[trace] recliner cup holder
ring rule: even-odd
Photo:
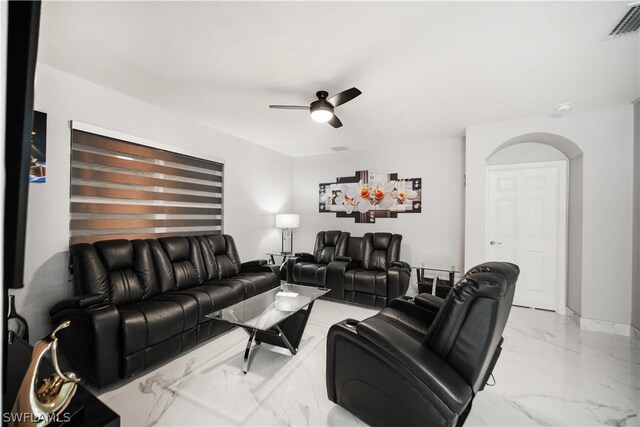
[[[344,321],[346,325],[347,326],[351,328],[355,329],[360,322],[354,319],[348,319]]]
[[[402,299],[406,301],[413,301],[414,299],[415,298],[410,296],[404,295],[400,297],[402,298]]]

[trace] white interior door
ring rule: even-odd
[[[556,161],[503,166],[487,166],[487,175],[486,260],[509,261],[519,265],[521,271],[516,287],[513,304],[550,310],[558,311],[564,314],[566,301],[566,239],[567,199],[566,194],[567,174],[565,161]]]

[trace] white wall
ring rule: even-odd
[[[633,278],[632,307],[632,319],[631,324],[640,331],[640,99],[634,103],[634,167],[633,180],[634,192],[633,215],[634,226],[633,233]]]
[[[403,235],[401,258],[413,265],[440,266],[448,268],[452,265],[461,267],[462,259],[464,186],[463,185],[464,143],[463,139],[449,139],[397,146],[391,144],[383,149],[345,152],[294,159],[294,212],[301,215],[301,228],[295,231],[295,251],[312,252],[316,232],[323,230],[337,229],[350,232],[357,237],[367,232],[391,232]],[[356,224],[353,218],[337,218],[335,213],[318,213],[318,183],[334,182],[337,177],[352,176],[358,170],[373,170],[379,173],[398,173],[399,178],[422,177],[423,201],[422,213],[416,214],[411,213],[399,214],[397,218],[377,218],[375,224]]]
[[[632,211],[633,109],[631,105],[604,110],[570,114],[558,119],[547,117],[525,119],[468,127],[466,145],[466,176],[465,265],[470,266],[484,261],[485,183],[485,162],[492,152],[503,143],[513,138],[530,133],[545,132],[562,136],[574,142],[583,152],[583,247],[581,308],[583,318],[629,324],[631,319]]]
[[[54,303],[72,294],[72,285],[68,281],[67,268],[69,229],[70,119],[177,147],[195,153],[200,153],[203,158],[225,159],[224,206],[224,232],[234,236],[243,260],[265,258],[264,252],[279,247],[279,233],[274,227],[274,213],[291,210],[292,179],[293,163],[291,158],[201,124],[196,123],[140,101],[60,71],[40,63],[37,68],[35,96],[35,108],[48,114],[47,155],[47,183],[30,185],[25,274],[25,288],[15,293],[18,311],[28,320],[32,339],[37,339],[50,330],[48,310]]]
[[[583,154],[574,157],[570,160],[569,171],[568,231],[567,266],[567,305],[572,311],[578,315],[582,315],[582,287],[583,249],[583,176]]]

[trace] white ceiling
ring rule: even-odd
[[[187,2],[44,2],[42,15],[39,60],[62,70],[295,157],[329,152],[332,146],[347,145],[355,149],[463,136],[465,126],[509,119],[552,114],[557,103],[572,102],[576,111],[626,104],[638,98],[640,91],[640,37],[638,33],[611,39],[606,36],[626,11],[628,1],[616,2]],[[268,104],[309,104],[321,88],[332,94],[354,86],[364,94],[335,111],[345,126],[339,129],[314,122],[305,111],[269,111]]]

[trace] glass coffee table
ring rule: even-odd
[[[282,283],[281,286],[207,315],[208,318],[233,324],[242,328],[250,335],[244,354],[243,373],[248,373],[251,353],[263,342],[288,349],[292,355],[296,353],[315,300],[329,292],[329,288],[320,288]],[[276,302],[276,296],[279,292],[278,300]],[[283,296],[282,293],[290,294]],[[297,294],[296,298],[293,294]]]

